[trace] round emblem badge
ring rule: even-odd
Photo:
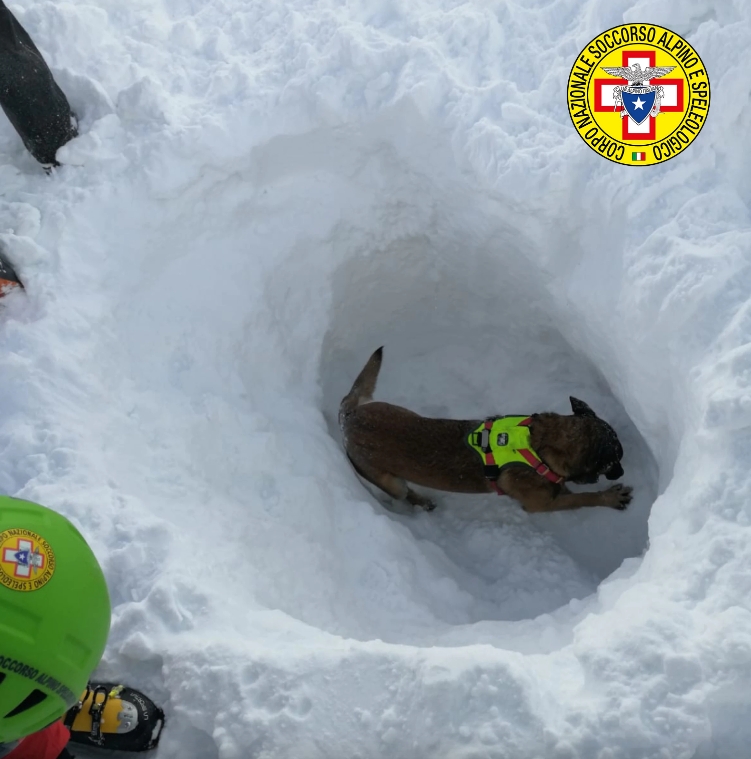
[[[705,123],[710,103],[709,81],[701,58],[688,42],[670,30],[651,24],[623,24],[600,34],[588,44],[575,61],[568,80],[568,104],[570,116],[578,133],[591,148],[608,160],[627,165],[650,165],[666,161],[683,151],[696,137]]]
[[[55,555],[49,543],[41,536],[26,529],[6,529],[0,532],[0,586],[23,592],[35,591],[44,586],[53,576],[55,569]]]

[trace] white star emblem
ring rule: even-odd
[[[642,110],[644,105],[646,101],[642,101],[641,98],[637,98],[637,99],[634,103],[634,108],[637,109]]]

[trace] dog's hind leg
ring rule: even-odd
[[[399,477],[394,479],[398,479],[405,484],[407,491],[405,499],[413,506],[418,506],[426,511],[431,511],[436,508],[436,504],[430,499],[417,493],[410,488]]]
[[[429,512],[435,509],[436,504],[428,498],[417,493],[408,486],[405,480],[390,473],[377,471],[376,469],[361,462],[357,463],[348,455],[349,459],[358,474],[363,478],[383,491],[396,500],[404,500],[414,506],[418,506]]]

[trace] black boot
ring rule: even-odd
[[[164,712],[142,693],[126,686],[110,683],[90,683],[77,705],[70,709],[64,721],[71,732],[70,742],[97,748],[119,751],[144,751],[156,748],[164,725]]]
[[[56,152],[64,144],[77,135],[77,121],[63,92],[55,82],[49,67],[25,30],[0,0],[0,105],[32,155],[45,166],[58,165],[55,159]]]

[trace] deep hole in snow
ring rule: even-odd
[[[119,299],[112,325],[124,364],[113,375],[127,378],[113,441],[123,441],[107,461],[140,494],[146,509],[173,524],[185,562],[202,566],[201,593],[220,584],[237,620],[254,605],[281,612],[311,628],[351,638],[421,645],[460,645],[484,642],[525,651],[549,651],[565,643],[577,617],[596,610],[591,600],[598,584],[628,557],[639,557],[646,548],[648,511],[656,493],[656,467],[648,449],[598,370],[602,348],[582,329],[578,353],[564,338],[580,326],[553,306],[548,292],[553,287],[532,264],[534,214],[494,200],[459,173],[449,146],[406,111],[349,131],[331,130],[275,138],[255,149],[247,163],[226,175],[163,176],[162,203],[135,196],[108,214],[107,198],[89,203],[76,239],[85,239],[86,220],[107,212],[110,222],[99,244],[111,269],[106,276]],[[372,350],[383,343],[386,351],[377,397],[432,415],[478,418],[495,413],[570,412],[568,395],[581,397],[616,428],[624,446],[625,482],[635,487],[635,499],[625,513],[601,508],[532,517],[508,498],[435,494],[440,506],[434,513],[400,514],[386,508],[358,480],[337,442],[336,407]],[[150,586],[141,555],[129,553],[110,573],[123,598],[140,597]],[[217,546],[242,559],[243,571],[228,573],[215,556]],[[127,472],[134,451],[149,450],[140,481]],[[112,385],[108,361],[100,362],[104,385]],[[139,256],[126,271],[118,263],[136,250]],[[149,546],[163,543],[158,530],[149,528]],[[109,334],[102,332],[103,351],[111,351]]]
[[[647,546],[647,518],[656,487],[655,465],[646,445],[591,361],[571,348],[558,329],[541,280],[522,254],[525,240],[498,221],[483,225],[487,234],[478,238],[477,225],[463,226],[462,215],[451,203],[435,214],[441,221],[417,234],[395,239],[383,248],[355,252],[334,275],[330,326],[322,350],[323,408],[333,437],[341,440],[336,421],[338,403],[375,347],[386,346],[375,399],[400,404],[427,416],[479,419],[492,414],[525,414],[543,410],[570,414],[569,395],[580,397],[616,428],[624,447],[625,483],[635,486],[635,498],[626,513],[598,507],[565,513],[528,515],[511,498],[434,493],[439,506],[433,513],[414,512],[374,490],[389,517],[405,526],[414,536],[414,552],[429,552],[448,577],[475,600],[469,615],[472,621],[528,619],[555,610],[575,598],[585,598],[627,558],[640,556]],[[596,488],[603,489],[611,484],[603,478]],[[398,228],[397,218],[387,220]]]

